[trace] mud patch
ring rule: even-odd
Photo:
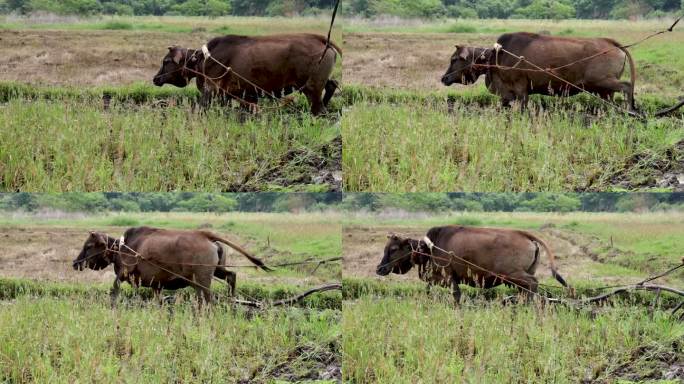
[[[314,380],[323,380],[334,381],[340,383],[342,378],[340,353],[336,343],[330,343],[325,346],[305,345],[299,346],[290,352],[285,361],[273,367],[262,367],[258,369],[252,374],[251,378],[238,381],[245,384],[259,381],[266,378],[271,379],[281,380],[289,382],[298,382]]]
[[[251,185],[255,186],[254,190],[262,190],[263,183],[280,186],[285,188],[297,185],[316,185],[329,192],[342,192],[342,168],[341,164],[342,144],[342,136],[338,136],[334,139],[316,148],[293,148],[283,155],[280,160],[264,172],[256,172],[248,176],[244,184],[240,187],[240,191],[249,191]]]
[[[684,138],[670,148],[660,152],[647,151],[636,154],[627,159],[623,167],[619,170],[607,176],[609,184],[617,187],[631,190],[653,188],[669,188],[676,192],[684,192]],[[593,183],[587,187],[587,191],[595,191],[604,189],[600,183]]]
[[[633,350],[631,354],[613,371],[605,373],[607,377],[599,379],[585,380],[584,383],[598,383],[611,382],[616,379],[625,380],[632,382],[642,382],[654,380],[671,380],[675,382],[684,382],[684,342],[675,340],[671,343],[664,345],[657,345],[641,346]]]

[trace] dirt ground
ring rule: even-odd
[[[595,250],[605,245],[599,239],[569,231],[560,230],[552,226],[539,231],[532,231],[547,242],[555,254],[556,265],[559,272],[569,282],[580,280],[600,281],[606,284],[612,284],[633,283],[640,280],[636,277],[627,276],[614,276],[597,273],[597,268],[602,261]],[[384,227],[345,227],[343,233],[343,275],[347,276],[382,279],[389,279],[393,281],[419,281],[416,268],[405,275],[391,274],[385,277],[376,276],[375,271],[383,256],[383,250],[389,233],[394,233],[413,238],[421,238],[428,231],[428,227],[421,228],[407,227],[396,228]],[[541,280],[551,278],[547,255],[543,252],[535,275]]]
[[[199,46],[210,37],[205,33],[174,34],[166,33],[115,31],[22,31],[0,30],[0,44],[5,54],[0,56],[0,80],[36,84],[81,86],[88,85],[123,85],[140,81],[151,82],[159,68],[168,46],[177,44],[190,47]]]

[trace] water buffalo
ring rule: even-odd
[[[375,272],[382,277],[391,273],[404,274],[411,270],[414,266],[418,267],[419,277],[430,285],[451,285],[455,302],[459,303],[461,295],[459,284],[485,288],[495,287],[501,284],[515,285],[524,293],[537,292],[538,282],[534,275],[539,262],[540,249],[544,250],[548,256],[552,274],[563,286],[567,287],[567,283],[556,271],[553,252],[543,240],[528,232],[517,230],[455,226],[432,227],[423,239],[417,240],[391,235],[384,249],[384,255]]]
[[[87,268],[100,271],[113,263],[116,276],[111,294],[112,305],[116,304],[121,282],[127,282],[136,287],[140,286],[152,288],[158,297],[162,289],[178,289],[190,286],[194,287],[200,300],[211,302],[211,293],[209,289],[214,276],[227,282],[231,288],[231,294],[235,289],[235,273],[225,269],[225,254],[219,243],[226,244],[240,253],[261,269],[269,271],[262,261],[254,257],[241,247],[234,243],[207,231],[188,231],[170,230],[147,227],[137,227],[128,229],[119,240],[102,233],[91,232],[86,240],[80,253],[73,263],[73,269],[80,270]]]
[[[445,75],[441,79],[443,84],[447,86],[456,83],[473,84],[481,75],[485,75],[486,85],[490,92],[500,96],[504,106],[509,106],[512,101],[520,100],[524,109],[530,94],[569,96],[582,91],[539,69],[549,70],[555,75],[579,87],[604,99],[611,99],[615,92],[624,92],[628,100],[630,111],[635,111],[634,88],[636,73],[634,62],[630,53],[614,40],[605,38],[578,38],[550,36],[524,32],[503,34],[496,43],[503,49],[457,46]],[[630,67],[631,82],[620,81],[628,60]],[[522,61],[504,51],[524,57]],[[507,68],[490,67],[496,65]]]
[[[186,87],[192,78],[196,78],[196,84],[202,95],[202,104],[206,106],[216,95],[225,99],[235,98],[243,103],[257,104],[258,98],[268,95],[272,97],[279,98],[299,90],[308,98],[313,115],[323,113],[339,84],[330,78],[338,55],[342,50],[333,43],[326,49],[326,37],[314,34],[285,34],[265,36],[245,36],[229,35],[212,39],[201,50],[189,49],[176,46],[170,47],[159,71],[153,80],[155,85],[171,84],[180,87]],[[231,68],[229,73],[225,67]],[[325,94],[322,100],[323,90]]]

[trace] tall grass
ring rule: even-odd
[[[448,301],[424,297],[392,298],[375,298],[368,296],[345,303],[343,323],[344,379],[351,383],[443,383],[466,382],[509,383],[539,382],[548,383],[573,383],[589,380],[614,382],[621,374],[634,373],[646,379],[651,373],[662,375],[662,369],[669,370],[668,356],[660,360],[660,355],[681,357],[684,325],[662,311],[656,311],[651,319],[647,309],[619,305],[594,312],[576,311],[553,307],[537,307],[533,305],[505,307],[495,303],[462,306],[456,310]]]
[[[347,191],[386,191],[409,192],[446,191],[533,191],[611,190],[612,174],[624,170],[627,159],[643,152],[665,155],[665,151],[684,138],[684,125],[679,118],[652,120],[645,124],[604,110],[594,117],[588,117],[586,107],[532,106],[532,112],[501,111],[496,107],[480,107],[457,103],[452,114],[446,113],[446,100],[439,104],[410,101],[398,105],[374,102],[358,102],[345,113],[342,128],[345,150],[343,154],[344,186]]]
[[[60,191],[100,191],[123,190],[146,191],[191,190],[216,191],[289,190],[323,191],[331,187],[316,184],[312,179],[317,173],[316,165],[336,162],[328,147],[330,141],[338,135],[338,130],[326,119],[312,117],[308,114],[280,112],[250,117],[244,123],[239,120],[236,112],[228,113],[218,109],[203,114],[194,112],[185,102],[167,108],[139,107],[132,113],[130,105],[115,104],[110,112],[103,112],[99,99],[86,99],[79,102],[68,99],[28,103],[18,100],[9,101],[0,111],[0,182],[2,190],[14,190],[47,192]]]
[[[320,379],[330,364],[339,366],[340,312],[331,310],[311,311],[294,308],[255,312],[218,306],[202,313],[195,313],[190,305],[177,305],[170,308],[130,306],[111,310],[107,303],[81,299],[21,298],[0,307],[0,380],[12,382],[235,382],[243,381],[264,382],[276,379],[289,380]]]

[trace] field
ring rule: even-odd
[[[634,42],[656,31],[668,28],[672,21],[604,21],[450,20],[427,23],[388,20],[380,21],[344,20],[345,61],[343,72],[348,99],[353,103],[342,121],[344,186],[347,191],[434,191],[455,190],[478,191],[589,191],[661,189],[681,189],[684,152],[684,114],[680,112],[670,117],[644,122],[625,117],[585,95],[564,99],[533,96],[529,112],[502,110],[496,96],[489,94],[481,80],[473,86],[456,85],[448,88],[439,83],[441,76],[446,72],[455,44],[490,47],[501,33],[517,31],[548,32],[553,35],[614,38],[623,43]],[[636,98],[639,106],[648,114],[674,104],[681,98],[684,81],[684,55],[677,47],[684,41],[684,30],[680,29],[655,37],[631,49],[637,68]],[[448,110],[447,99],[453,101],[453,111]]]
[[[335,191],[341,189],[341,145],[339,121],[342,105],[334,97],[327,115],[317,118],[310,117],[305,97],[297,95],[289,103],[263,100],[259,114],[253,115],[217,108],[202,114],[196,106],[198,92],[193,84],[181,90],[168,85],[159,90],[151,83],[170,44],[197,48],[213,37],[225,34],[257,34],[299,32],[327,33],[329,18],[244,18],[140,17],[88,19],[32,19],[0,17],[0,40],[11,53],[0,59],[0,183],[1,189],[44,192],[122,190],[149,191],[189,190],[220,191]],[[112,95],[111,108],[104,110],[103,95]],[[341,58],[332,77],[341,79]],[[341,41],[341,31],[334,30],[333,41]]]
[[[344,379],[348,382],[412,383],[417,382],[500,382],[609,383],[660,380],[665,383],[681,382],[684,376],[684,324],[670,315],[670,310],[682,299],[663,294],[657,307],[653,308],[654,295],[647,293],[615,298],[605,305],[572,308],[537,304],[505,306],[501,297],[516,292],[511,289],[479,290],[466,289],[459,309],[455,309],[449,290],[441,289],[427,294],[415,271],[405,275],[375,276],[375,268],[381,261],[387,233],[397,233],[419,238],[432,226],[446,223],[527,229],[543,237],[556,254],[558,270],[581,296],[598,294],[600,286],[633,283],[681,263],[680,243],[683,239],[684,221],[679,213],[644,214],[599,214],[582,213],[560,214],[523,213],[455,214],[447,215],[393,215],[375,216],[360,214],[349,220],[343,231],[344,285],[343,325]],[[543,255],[537,273],[548,295],[561,298],[565,295],[550,274]],[[684,285],[684,274],[681,270],[657,282],[681,289]]]
[[[335,223],[335,214],[139,214],[87,216],[77,214],[5,215],[0,223],[0,382],[71,382],[134,381],[138,382],[197,381],[258,382],[312,380],[339,380],[341,364],[341,296],[338,291],[311,295],[299,305],[258,310],[233,305],[227,300],[225,287],[218,283],[212,285],[218,304],[200,313],[195,309],[193,290],[185,289],[175,293],[175,303],[160,307],[146,288],[136,291],[125,285],[120,305],[115,310],[109,307],[108,291],[113,280],[113,271],[73,271],[71,266],[91,228],[118,237],[128,226],[147,225],[170,228],[209,229],[236,241],[270,265],[309,259],[320,260],[338,256],[341,248],[340,225]],[[278,268],[276,272],[266,273],[247,268],[238,268],[237,297],[248,300],[270,301],[292,296],[313,287],[341,281],[340,263],[320,265],[314,272],[314,264]],[[228,249],[228,264],[247,265],[246,260]]]

